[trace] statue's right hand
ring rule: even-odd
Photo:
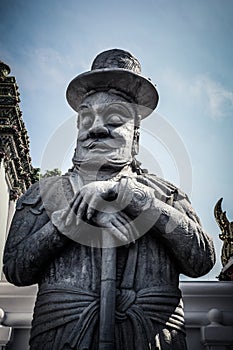
[[[79,206],[81,202],[80,193],[81,192],[77,192],[68,204],[68,206],[61,211],[60,210],[60,214],[59,218],[62,224],[65,226],[77,225],[82,216],[83,213],[79,211]]]
[[[58,230],[61,233],[71,239],[75,241],[77,241],[78,238],[82,229],[82,223],[81,217],[77,216],[78,205],[77,200],[78,202],[78,193],[77,193],[64,209],[58,210],[53,212],[51,216],[51,220],[53,224]]]

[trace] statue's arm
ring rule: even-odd
[[[9,282],[19,286],[30,285],[38,282],[40,278],[40,274],[44,271],[52,259],[62,250],[69,240],[56,229],[49,219],[45,210],[44,209],[39,213],[35,214],[35,208],[33,208],[29,205],[25,205],[24,209],[16,210],[12,223],[5,247],[3,261],[4,265],[3,270]]]
[[[141,184],[137,184],[132,181],[129,187],[131,193],[130,202],[126,208],[126,211],[135,218],[138,226],[143,227],[144,223],[151,227],[155,234],[158,234],[163,242],[175,257],[180,269],[180,272],[191,277],[199,277],[209,272],[215,263],[215,253],[212,239],[202,228],[200,222],[189,201],[185,195],[179,195],[178,189],[172,201],[168,204],[161,198],[157,198],[155,189]]]
[[[183,212],[160,201],[161,200],[155,200],[152,207],[152,211],[156,213],[159,217],[154,226],[159,230],[161,237],[165,244],[175,257],[179,264],[181,273],[191,277],[199,277],[209,272],[215,263],[215,256],[213,242],[211,238],[203,229],[196,219],[195,213],[194,212],[191,217],[190,213],[193,212],[190,204],[184,200],[183,207],[184,211]]]

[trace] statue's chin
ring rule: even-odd
[[[96,156],[98,157],[86,157],[81,159],[77,157],[73,157],[73,163],[76,168],[82,169],[86,169],[88,168],[94,170],[95,168],[98,172],[98,170],[103,167],[108,168],[106,167],[113,168],[122,168],[127,165],[131,164],[132,160],[132,157],[128,158],[129,159],[123,158],[119,158],[115,159],[112,157],[110,158],[101,156],[103,157]]]

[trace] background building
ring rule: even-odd
[[[15,208],[15,204],[17,199],[33,182],[36,178],[37,170],[32,167],[31,162],[29,146],[29,139],[19,106],[19,101],[20,103],[18,88],[15,78],[7,75],[10,73],[10,67],[6,64],[0,61],[0,194],[1,198],[0,205],[0,263],[0,270],[2,270],[2,259],[3,249],[9,227]]]

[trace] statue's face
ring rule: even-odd
[[[131,162],[132,158],[132,147],[134,135],[134,128],[135,124],[134,112],[131,105],[122,97],[105,92],[98,92],[86,97],[80,107],[79,114],[78,125],[79,129],[76,154],[75,157],[76,161],[80,162],[103,165],[104,164],[121,164],[123,165]]]

